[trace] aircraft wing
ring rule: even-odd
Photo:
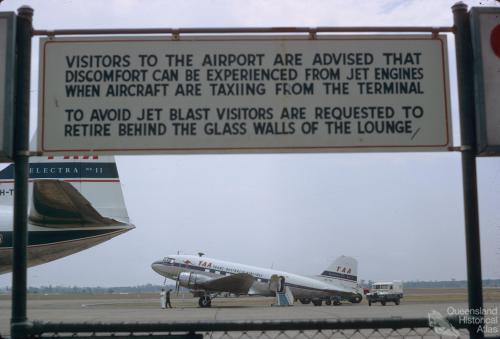
[[[247,294],[250,288],[255,280],[253,276],[249,274],[245,273],[239,273],[235,274],[198,283],[198,286],[209,291],[224,292],[228,292],[238,294]]]

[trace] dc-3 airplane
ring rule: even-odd
[[[171,255],[161,260],[152,263],[152,269],[162,276],[176,281],[176,290],[180,286],[190,289],[195,297],[199,297],[199,307],[210,307],[212,299],[223,293],[230,293],[238,295],[249,295],[276,296],[278,292],[291,294],[291,298],[298,300],[302,303],[307,304],[311,302],[316,306],[321,306],[324,300],[327,305],[334,304],[340,304],[340,299],[345,299],[353,303],[359,303],[362,299],[361,289],[357,283],[357,260],[351,257],[343,256],[339,257],[325,270],[321,274],[314,276],[304,276],[276,270],[256,267],[193,255]]]
[[[48,262],[83,250],[108,240],[134,228],[130,223],[123,196],[114,157],[65,156],[67,157],[34,157],[30,160],[28,236],[28,266],[33,266]],[[0,274],[11,271],[12,267],[14,170],[14,165],[12,164],[0,172]]]

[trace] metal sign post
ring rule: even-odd
[[[471,316],[478,317],[477,323],[469,325],[470,338],[483,338],[484,334],[479,330],[479,326],[484,323],[481,313],[483,309],[480,242],[476,163],[476,149],[473,77],[473,61],[469,17],[466,4],[459,2],[452,7],[454,16],[456,53],[457,59],[458,93],[460,112],[460,120],[462,151],[462,173],[464,204],[465,232],[467,265],[468,297],[469,308]]]
[[[13,239],[13,264],[12,295],[11,338],[25,338],[27,334],[27,311],[26,307],[27,293],[27,242],[28,238],[27,227],[28,210],[27,212],[28,190],[29,160],[29,101],[32,25],[33,9],[24,5],[18,9],[16,44],[17,51],[16,78],[15,118],[14,147],[15,178],[14,191],[14,216]]]

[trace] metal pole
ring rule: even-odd
[[[469,16],[467,5],[462,2],[458,2],[452,8],[456,32],[455,37],[457,68],[461,137],[463,148],[461,156],[462,164],[462,173],[464,204],[465,234],[466,246],[468,291],[468,302],[471,315],[478,319],[477,324],[470,324],[469,329],[471,338],[483,338],[484,334],[479,329],[479,325],[484,324],[482,314],[476,314],[483,310],[480,240],[477,186],[476,159],[476,136],[474,111],[473,64],[472,47]]]
[[[27,286],[27,242],[28,238],[27,227],[27,216],[29,161],[29,104],[32,25],[33,9],[26,6],[18,8],[16,40],[16,83],[14,149],[15,178],[14,191],[13,263],[11,334],[12,338],[26,338],[27,320],[26,302]]]
[[[339,26],[335,27],[235,27],[213,28],[126,28],[104,29],[73,29],[51,30],[34,30],[33,35],[51,36],[66,35],[102,35],[125,34],[207,34],[224,34],[247,33],[259,34],[274,33],[329,33],[350,32],[354,33],[365,32],[393,33],[410,32],[426,32],[431,33],[448,32],[452,32],[453,28],[449,27],[413,26],[394,26],[390,27],[376,26],[372,27],[368,26],[362,27],[346,27]]]

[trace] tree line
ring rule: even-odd
[[[53,285],[34,287],[32,286],[28,288],[28,293],[33,294],[130,294],[153,293],[158,293],[162,288],[175,290],[175,285],[144,284],[133,286],[121,286],[105,287],[99,286],[93,287]],[[450,280],[448,281],[407,281],[403,282],[403,288],[467,288],[467,280]],[[500,288],[500,279],[483,279],[483,288]],[[367,281],[363,280],[359,283],[364,287],[369,287],[375,282],[371,280]],[[10,293],[11,287],[4,287],[0,289],[0,294]],[[181,287],[181,292],[188,291]]]

